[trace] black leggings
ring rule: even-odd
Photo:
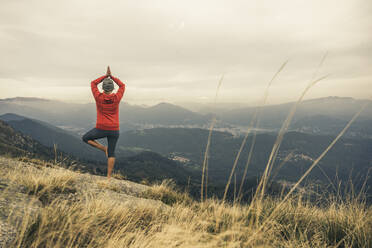
[[[88,143],[88,140],[94,140],[107,137],[108,149],[108,157],[115,157],[115,150],[116,144],[120,134],[118,130],[105,130],[94,128],[83,135],[82,140],[86,143]]]

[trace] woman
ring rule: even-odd
[[[100,150],[104,151],[106,155],[108,168],[107,175],[108,180],[110,180],[115,161],[115,149],[117,141],[119,137],[119,105],[125,90],[125,84],[123,83],[117,78],[111,75],[110,67],[108,67],[106,75],[102,76],[91,82],[91,89],[96,102],[97,116],[96,126],[85,134],[82,136],[83,141]],[[107,138],[108,147],[104,146],[96,141],[96,139],[105,138]],[[112,93],[114,87],[113,80],[119,87],[117,93]],[[102,82],[103,81],[102,87],[103,93],[99,92],[97,85]]]

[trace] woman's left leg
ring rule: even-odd
[[[105,152],[106,154],[106,158],[108,155],[107,148],[108,147],[104,146],[95,140],[96,139],[98,139],[106,137],[106,133],[104,131],[94,128],[83,135],[82,140],[92,146],[96,148]]]

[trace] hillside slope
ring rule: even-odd
[[[92,174],[103,176],[107,174],[107,163],[103,160],[96,160],[92,157],[88,159],[82,159],[61,151],[59,146],[57,149],[57,157],[53,148],[45,146],[32,138],[31,136],[20,133],[7,123],[0,119],[0,155],[4,155],[8,157],[17,157],[23,160],[39,159],[56,162],[63,167],[78,170]],[[194,171],[174,161],[153,152],[144,151],[133,156],[123,157],[118,157],[113,171],[117,172],[128,179],[137,182],[146,181],[151,183],[160,182],[165,179],[170,178],[174,180],[177,184],[185,186],[190,183],[194,183],[194,178],[199,178],[199,174],[195,174]],[[5,115],[7,121],[13,120],[24,121],[24,116],[13,115]],[[44,137],[53,137],[53,132],[50,128],[44,131]],[[30,120],[35,127],[44,128],[37,124],[37,120]],[[105,157],[101,151],[94,150],[94,153]],[[88,147],[89,146],[80,141],[79,142]],[[31,126],[26,128],[33,130]]]
[[[128,181],[112,179],[110,183],[105,178],[71,171],[48,164],[26,163],[0,156],[0,247],[52,247],[56,248],[95,247],[111,248],[115,247],[160,247],[270,247],[371,247],[372,243],[372,208],[355,198],[345,201],[329,198],[323,207],[313,205],[306,199],[306,195],[299,195],[285,199],[265,197],[247,205],[236,203],[232,205],[210,199],[202,203],[191,200],[186,194],[178,192],[167,182],[149,187]]]
[[[53,147],[56,143],[58,149],[83,159],[97,159],[103,161],[105,157],[103,153],[96,153],[96,150],[83,142],[81,138],[77,135],[52,125],[46,122],[11,113],[6,113],[8,114],[0,115],[0,119],[6,122],[16,130],[22,133],[31,137],[35,140],[48,147]]]
[[[31,155],[37,152],[39,156],[45,159],[52,158],[53,154],[52,149],[44,146],[30,137],[23,134],[15,130],[8,124],[0,119],[0,155],[21,156]]]
[[[109,195],[110,201],[118,201],[132,207],[143,204],[155,206],[161,204],[161,202],[149,199],[140,198],[141,193],[147,190],[150,187],[125,180],[120,180],[113,178],[109,185],[105,177],[83,174],[64,169],[47,163],[36,164],[31,162],[22,162],[15,159],[0,156],[0,247],[11,247],[9,243],[16,238],[16,234],[20,231],[20,225],[24,216],[30,217],[30,222],[35,221],[42,208],[50,203],[57,197],[61,197],[72,202],[80,200],[87,196],[100,198]]]

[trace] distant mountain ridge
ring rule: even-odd
[[[33,138],[35,140],[48,147],[53,147],[54,144],[56,144],[58,149],[71,154],[78,157],[88,159],[96,159],[103,160],[105,156],[103,153],[98,155],[95,149],[85,144],[81,139],[81,138],[72,133],[54,126],[48,123],[38,120],[29,118],[15,114],[9,113],[0,116],[0,120],[4,121],[18,131]]]
[[[325,97],[327,98],[322,98],[307,100],[304,101],[299,104],[294,116],[292,123],[296,122],[303,118],[311,118],[315,116],[325,116],[345,121],[350,120],[354,114],[360,110],[364,104],[368,102],[371,107],[372,105],[372,100],[356,99],[345,97]],[[268,105],[261,108],[260,115],[260,126],[266,128],[279,129],[291,110],[295,102],[276,105]],[[258,107],[251,107],[247,108],[242,108],[216,113],[222,121],[236,125],[245,126],[249,125]],[[368,119],[372,120],[372,107],[365,109],[358,118],[358,120],[364,119],[364,120]]]
[[[129,121],[135,123],[142,123],[170,125],[185,124],[198,124],[203,125],[207,124],[209,120],[208,117],[191,111],[181,107],[168,103],[161,103],[147,108],[141,107],[137,107],[136,111],[132,111],[129,107],[126,108],[124,107],[120,114],[124,114],[125,118],[125,121]]]
[[[127,104],[124,99],[120,106],[119,116],[121,125],[121,131],[158,127],[194,127],[207,129],[213,116],[216,115],[218,120],[217,125],[223,128],[245,127],[250,124],[257,107],[246,107],[226,110],[222,109],[214,113],[198,113],[170,103],[160,103],[149,107]],[[47,122],[53,125],[73,132],[80,135],[95,126],[96,118],[96,107],[94,103],[83,104],[69,103],[39,98],[15,97],[0,100],[0,115],[10,112]],[[372,101],[364,99],[354,99],[350,97],[326,97],[307,100],[300,103],[294,116],[290,128],[291,130],[319,134],[334,134],[367,102],[372,106]],[[260,128],[271,130],[278,130],[282,125],[294,103],[294,102],[274,105],[268,105],[261,108],[260,117]],[[369,107],[360,115],[354,125],[346,135],[352,137],[371,137],[372,129],[366,123],[372,120],[372,108]],[[337,123],[337,129],[331,129],[325,125],[332,122]],[[318,118],[322,115],[326,118]]]
[[[45,121],[53,125],[62,127],[65,129],[69,129],[81,134],[91,128],[95,126],[96,118],[96,107],[95,103],[80,104],[72,103],[65,103],[60,101],[50,100],[45,100],[38,98],[29,98],[20,97],[16,98],[0,99],[0,114],[13,113]],[[161,103],[150,107],[146,107],[135,105],[131,105],[122,101],[119,108],[119,117],[121,125],[120,127],[122,131],[134,129],[140,126],[145,125],[207,125],[211,116],[199,114],[173,104],[165,103]]]
[[[52,100],[43,98],[31,97],[14,97],[12,98],[8,98],[0,99],[0,103],[1,101],[5,102],[9,102],[24,101],[28,102],[41,101],[45,102],[49,101],[53,101]]]

